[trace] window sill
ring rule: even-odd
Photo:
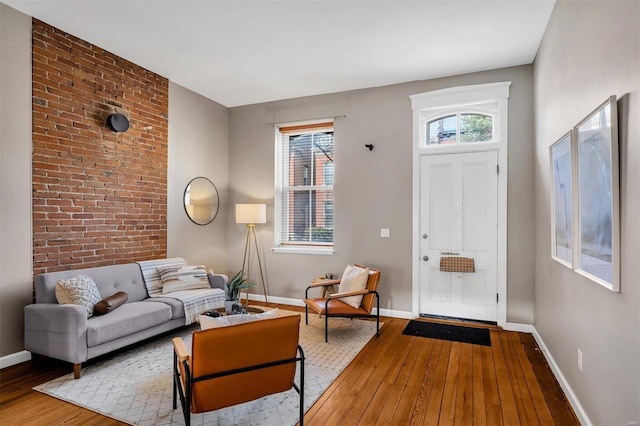
[[[294,254],[317,255],[333,255],[334,251],[333,247],[319,247],[291,246],[286,247],[275,247],[271,249],[274,253],[279,254]]]

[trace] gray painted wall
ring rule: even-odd
[[[31,302],[32,296],[31,160],[31,18],[0,3],[0,325],[0,357],[23,350],[23,307]]]
[[[228,109],[223,106],[178,85],[170,82],[169,89],[169,134],[167,230],[167,253],[169,257],[183,257],[191,264],[203,264],[217,272],[225,273],[227,269],[227,216],[228,192]],[[211,180],[218,189],[220,200],[220,207],[217,217],[210,224],[203,226],[196,225],[187,217],[183,204],[183,193],[190,180],[199,176],[203,176]]]
[[[300,299],[309,280],[327,272],[341,274],[347,263],[357,262],[382,269],[381,308],[411,312],[412,304],[411,260],[412,180],[412,114],[409,95],[455,86],[506,81],[512,81],[509,102],[508,247],[508,291],[507,320],[513,322],[533,324],[533,222],[534,218],[533,177],[533,84],[532,65],[490,71],[397,85],[232,108],[230,112],[230,145],[229,149],[230,209],[235,203],[262,202],[268,205],[267,224],[256,226],[267,268],[267,279],[270,295]],[[331,256],[272,253],[273,237],[274,151],[274,123],[342,116],[335,123],[335,254]],[[231,213],[228,218],[229,234],[229,265],[233,271],[241,269],[246,226],[236,224]],[[380,228],[390,228],[390,238],[380,239]],[[363,146],[369,143],[376,145],[372,153]]]
[[[640,4],[637,0],[599,1],[560,1],[556,5],[535,62],[535,103],[536,125],[535,174],[536,203],[535,220],[536,229],[535,261],[535,326],[593,424],[619,425],[636,424],[640,419],[640,357],[639,224],[640,134],[639,121],[640,45],[639,40]],[[610,95],[618,95],[620,132],[621,246],[621,293],[614,293],[550,259],[550,185],[548,147],[606,99]],[[577,368],[577,349],[583,352],[583,372]]]

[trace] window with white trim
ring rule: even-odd
[[[333,122],[302,123],[276,127],[276,183],[275,206],[275,252],[331,253],[333,245],[334,201],[334,136]]]
[[[498,113],[498,102],[449,108],[441,108],[421,111],[421,122],[422,146],[427,148],[445,145],[449,146],[482,143],[499,142]]]

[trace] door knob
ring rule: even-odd
[[[427,239],[428,238],[428,234],[424,233],[422,236],[423,239]]]
[[[430,258],[426,255],[422,257],[423,261],[428,261],[429,259]]]

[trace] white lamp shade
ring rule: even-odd
[[[262,224],[266,223],[266,204],[236,204],[236,224]]]

